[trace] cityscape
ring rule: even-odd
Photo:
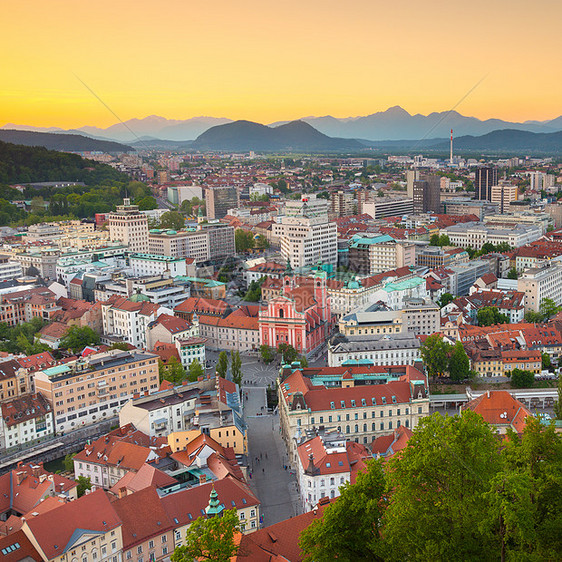
[[[230,6],[220,1],[214,9],[170,1],[165,12],[151,0],[140,2],[135,12],[101,2],[98,13],[63,1],[49,7],[35,2],[25,31],[23,5],[9,6],[7,42],[19,32],[21,50],[7,54],[0,115],[0,554],[3,562],[177,562],[561,560],[562,544],[562,119],[558,98],[535,83],[555,63],[549,30],[562,14],[562,8],[540,1],[549,18],[540,34],[517,1],[507,16],[496,6],[484,8],[508,24],[483,46],[452,45],[436,70],[421,65],[447,44],[449,32],[419,13],[433,35],[419,45],[420,58],[408,79],[396,73],[406,51],[414,62],[419,32],[415,10],[359,4],[356,11],[313,1],[309,6]],[[440,18],[468,34],[477,16],[453,8]],[[527,55],[537,61],[525,83],[513,89],[508,77]],[[509,32],[527,33],[532,44],[504,52]],[[43,64],[64,51],[72,71]],[[366,17],[377,17],[381,27],[377,38]],[[398,43],[388,30],[403,24]],[[466,56],[463,72],[453,63]],[[341,49],[330,44],[338,32]]]

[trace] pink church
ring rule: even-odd
[[[290,344],[301,354],[308,356],[312,355],[329,337],[332,326],[332,317],[327,289],[325,272],[319,271],[308,281],[296,287],[292,273],[287,271],[283,279],[283,285],[280,295],[271,299],[266,308],[260,311],[259,320],[260,340],[262,344],[275,348],[282,343]]]

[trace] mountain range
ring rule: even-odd
[[[470,135],[475,136],[484,135],[497,130],[513,129],[536,133],[550,133],[562,130],[562,116],[546,121],[511,122],[498,119],[481,120],[476,118],[462,115],[455,111],[435,112],[428,115],[417,114],[413,115],[396,105],[384,111],[364,116],[341,118],[330,116],[314,116],[304,117],[298,120],[310,124],[319,132],[330,137],[353,139],[364,139],[370,141],[397,140],[417,140],[429,138],[448,138],[452,127],[455,137]],[[104,128],[86,126],[71,130],[52,127],[47,129],[9,123],[0,128],[57,133],[78,133],[102,140],[111,140],[130,143],[137,141],[141,138],[145,140],[155,140],[186,141],[193,140],[212,127],[233,122],[231,119],[200,116],[185,120],[175,120],[153,115],[140,119],[133,119]],[[288,124],[287,120],[269,124],[273,127]]]

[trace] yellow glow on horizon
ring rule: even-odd
[[[68,0],[3,1],[0,78],[0,124],[9,123],[70,128],[86,125],[105,127],[117,122],[114,116],[75,78],[76,73],[123,120],[155,114],[176,120],[202,115],[269,122],[313,115],[363,116],[398,104],[411,113],[427,113],[451,109],[485,74],[485,80],[456,108],[460,113],[484,119],[493,117],[516,121],[553,119],[562,113],[558,67],[562,43],[558,27],[562,17],[562,4],[553,0],[540,0],[531,5],[521,0],[475,0],[469,3],[433,0],[422,3],[407,0],[391,3],[363,0],[347,3],[325,0],[269,2],[252,0],[207,2],[178,0],[101,0],[95,3],[79,3]]]

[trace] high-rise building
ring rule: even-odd
[[[354,194],[350,192],[338,191],[334,191],[330,193],[330,215],[337,218],[357,214],[357,203],[354,197]]]
[[[413,182],[413,212],[415,213],[440,212],[440,177],[435,175],[428,175],[419,180]]]
[[[288,201],[285,208],[286,215],[278,218],[278,222],[273,225],[273,235],[279,238],[282,257],[290,261],[291,267],[298,268],[316,264],[319,260],[326,264],[337,265],[337,224],[328,220],[328,200],[318,199],[313,195],[304,195],[300,201]]]
[[[410,169],[412,170],[407,170],[406,175],[407,190],[407,194],[408,198],[413,198],[413,192],[414,182],[420,179],[418,170]]]
[[[474,185],[475,189],[475,198],[481,200],[486,200],[491,201],[491,188],[498,184],[498,169],[490,167],[476,168]]]
[[[206,189],[205,193],[207,217],[209,219],[218,219],[222,218],[228,214],[228,210],[230,209],[239,207],[239,193],[235,186],[211,186]]]
[[[140,212],[138,206],[129,204],[131,199],[125,198],[123,205],[117,206],[117,210],[109,214],[109,226],[110,238],[113,242],[117,240],[127,245],[132,252],[146,253],[148,250],[148,219],[146,215]]]
[[[518,188],[514,185],[496,185],[491,187],[491,202],[498,205],[499,212],[502,214],[507,210],[509,210],[510,203],[518,200]]]

